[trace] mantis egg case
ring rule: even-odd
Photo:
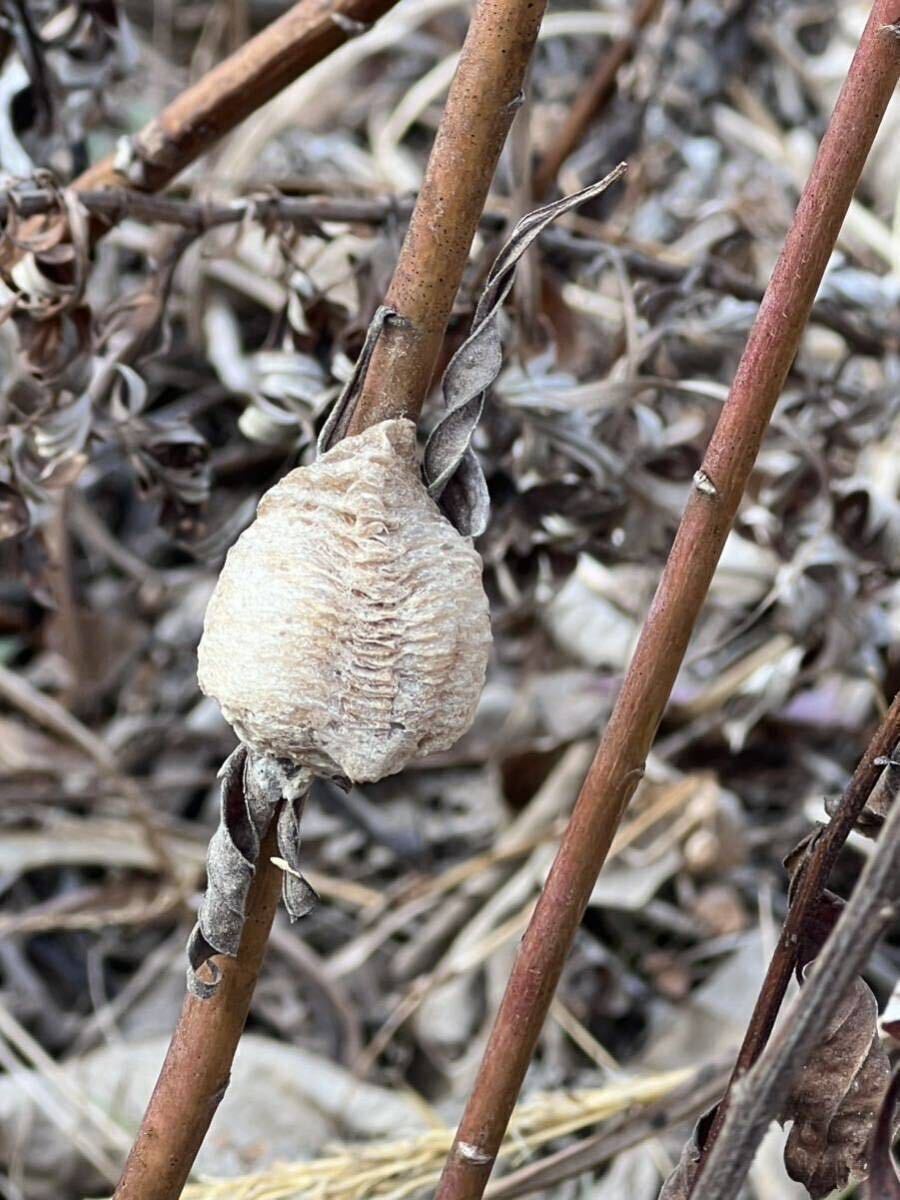
[[[208,607],[198,654],[200,687],[216,700],[240,739],[255,751],[361,782],[392,775],[418,756],[450,747],[470,726],[484,682],[491,638],[480,556],[441,513],[421,482],[416,457],[415,425],[406,419],[384,421],[359,435],[345,438],[311,465],[292,471],[261,498],[256,519],[230,550]]]

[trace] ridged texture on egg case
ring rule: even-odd
[[[441,513],[422,485],[416,461],[415,426],[407,420],[390,420],[345,439],[310,466],[292,471],[262,498],[256,519],[230,550],[208,609],[198,654],[200,688],[215,699],[241,740],[254,750],[363,782],[394,773],[415,757],[451,746],[471,724],[484,680],[490,645],[490,627],[480,556]]]

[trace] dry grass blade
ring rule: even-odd
[[[364,1197],[416,1197],[433,1187],[452,1139],[452,1131],[440,1128],[412,1139],[341,1148],[313,1162],[279,1166],[261,1173],[240,1178],[189,1185],[183,1193],[183,1200],[290,1200],[327,1195],[332,1200],[360,1200]],[[646,1106],[655,1104],[687,1084],[694,1072],[684,1070],[615,1083],[602,1088],[538,1095],[521,1106],[512,1120],[503,1151],[503,1158],[513,1163],[528,1157],[548,1143],[633,1109],[638,1113]]]

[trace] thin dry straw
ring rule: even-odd
[[[235,1178],[205,1181],[185,1187],[181,1200],[332,1200],[361,1200],[368,1198],[395,1200],[416,1196],[435,1185],[452,1140],[452,1130],[444,1128],[427,1131],[415,1137],[345,1146],[312,1161],[276,1165],[262,1172]],[[543,1145],[614,1116],[630,1108],[646,1105],[665,1097],[692,1078],[694,1071],[683,1069],[609,1084],[603,1088],[543,1093],[519,1107],[513,1117],[499,1157],[509,1162],[520,1162]]]

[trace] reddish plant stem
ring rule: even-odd
[[[437,1200],[475,1200],[482,1195],[564,965],[594,885],[622,815],[637,784],[775,404],[794,357],[819,284],[873,140],[900,73],[900,38],[891,26],[900,20],[900,0],[876,0],[759,310],[729,394],[686,507],[665,568],[616,703],[521,946],[437,1192]]]
[[[637,47],[641,30],[655,18],[663,0],[638,0],[629,31],[613,42],[598,63],[593,74],[577,97],[563,125],[539,163],[534,176],[533,193],[535,199],[542,198],[554,182],[562,165],[581,142],[587,128],[601,113],[615,89],[618,72],[633,56]]]
[[[221,977],[216,993],[207,1001],[186,994],[178,1024],[139,1131],[114,1194],[114,1200],[176,1200],[188,1178],[197,1153],[228,1085],[233,1058],[243,1031],[281,891],[282,873],[269,861],[277,851],[274,820],[262,843],[246,906],[246,918],[238,954],[234,959],[219,957]]]
[[[721,1130],[735,1084],[757,1061],[773,1029],[796,963],[799,940],[827,883],[829,875],[842,848],[885,769],[883,760],[890,758],[900,738],[900,693],[898,693],[868,746],[842,796],[836,812],[814,845],[803,868],[733,1069],[725,1094],[719,1105],[701,1154],[701,1163],[706,1159]]]
[[[384,303],[398,314],[386,327],[376,346],[348,430],[352,435],[382,420],[400,415],[416,420],[427,393],[450,314],[499,156],[520,100],[523,84],[547,0],[477,0],[458,66],[447,99],[424,178]]]

